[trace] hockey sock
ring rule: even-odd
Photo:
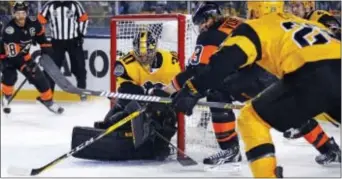
[[[238,144],[238,139],[237,134],[235,130],[235,121],[231,121],[233,122],[215,123],[213,123],[213,127],[215,132],[216,138],[221,149],[225,150],[231,147],[233,143],[236,144]]]
[[[329,139],[329,138],[322,128],[318,123],[316,120],[311,120],[307,126],[303,129],[304,138],[318,150],[321,154],[326,153],[329,149],[326,145]]]
[[[9,96],[13,95],[14,87],[13,86],[9,86],[2,83],[2,90],[3,94],[7,95],[5,96]]]
[[[52,100],[52,93],[51,89],[46,90],[48,91],[42,92],[40,94],[40,99],[43,101],[47,101]]]

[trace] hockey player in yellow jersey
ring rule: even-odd
[[[249,16],[253,20],[248,20],[236,28],[229,37],[221,45],[218,51],[210,57],[209,63],[204,71],[186,82],[172,101],[175,109],[188,115],[192,114],[193,108],[199,99],[203,97],[208,89],[217,89],[223,79],[232,74],[238,69],[248,68],[251,64],[257,64],[280,79],[249,102],[245,106],[241,111],[237,123],[245,148],[247,158],[254,177],[282,177],[282,167],[277,166],[275,149],[270,132],[271,127],[282,132],[289,128],[300,125],[307,120],[325,111],[340,123],[341,117],[340,111],[341,107],[341,66],[340,41],[336,40],[331,32],[321,24],[302,19],[291,14],[284,13],[276,6],[283,6],[283,3],[268,1],[248,1]],[[335,157],[340,157],[339,149],[335,149],[336,153],[331,153]]]
[[[178,60],[178,53],[157,48],[158,38],[150,30],[142,30],[135,35],[133,42],[133,49],[116,61],[114,73],[116,77],[116,91],[120,93],[161,96],[167,97],[170,95],[162,90],[164,84],[168,84],[181,70]],[[91,148],[78,156],[79,158],[92,159],[118,160],[139,159],[151,159],[158,158],[158,160],[163,160],[170,154],[170,150],[166,142],[157,137],[151,137],[152,133],[147,132],[146,134],[151,140],[146,139],[147,143],[144,143],[143,148],[134,149],[132,138],[126,139],[124,143],[119,146],[108,146],[109,143],[113,145],[123,139],[115,135],[109,137],[106,146],[100,143],[98,147]],[[142,115],[144,120],[140,120],[144,126],[140,129],[133,127],[134,123],[140,119],[129,122],[116,130],[132,134],[133,130],[138,130],[145,131],[148,127],[151,131],[149,121],[153,120],[153,123],[159,123],[158,129],[153,129],[159,131],[166,138],[170,140],[176,131],[175,125],[177,120],[175,111],[164,104],[152,103],[137,103],[141,106],[148,106]],[[121,120],[130,114],[126,107],[137,102],[128,100],[116,99],[115,104],[106,115],[103,121],[98,121],[93,124],[96,129],[80,128],[75,129],[74,136],[75,140],[82,140],[88,137],[83,135],[86,133],[97,133],[98,130],[104,130]],[[145,138],[145,133],[140,133],[143,137]],[[128,151],[123,153],[120,151]],[[152,144],[148,143],[152,141]]]
[[[315,10],[315,1],[297,1],[291,0],[293,1],[290,1],[291,12],[295,15],[302,18],[312,21],[318,22],[322,24],[331,30],[335,35],[337,39],[341,39],[341,25],[340,23],[333,15],[326,11],[322,10]]]
[[[159,91],[158,93],[162,92],[163,85],[169,83],[174,77],[177,74],[181,71],[178,60],[178,56],[176,52],[160,49],[157,48],[157,39],[151,31],[146,30],[138,33],[133,40],[133,49],[119,59],[115,64],[114,74],[116,77],[116,89],[119,93],[142,94],[146,94],[148,95],[153,94],[153,90]],[[106,128],[112,124],[109,117],[118,111],[127,104],[127,100],[118,100],[112,110],[107,115],[104,121],[95,123],[95,127],[100,128]]]

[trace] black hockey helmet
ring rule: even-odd
[[[26,2],[22,1],[16,1],[13,6],[13,12],[20,11],[26,11],[27,13],[28,9],[28,4]]]
[[[199,5],[199,6],[193,14],[192,19],[192,20],[195,25],[199,25],[206,21],[207,21],[208,18],[212,17],[216,17],[222,15],[221,11],[219,7],[216,3],[210,2],[205,2]]]
[[[156,37],[151,31],[147,30],[142,30],[136,34],[133,40],[133,47],[134,55],[140,63],[145,64],[143,65],[151,64],[154,58],[156,53],[157,43],[157,39]]]

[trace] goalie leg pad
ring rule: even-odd
[[[78,152],[73,155],[74,157],[84,159],[98,160],[109,161],[137,160],[148,159],[154,159],[153,145],[152,142],[148,141],[143,144],[137,149],[134,146],[131,131],[127,130],[118,130],[120,131],[115,131],[102,138],[102,139]],[[86,127],[74,127],[72,134],[71,149],[76,147],[90,138],[101,134],[105,130]]]

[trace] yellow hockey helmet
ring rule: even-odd
[[[280,13],[284,12],[284,2],[282,1],[248,1],[247,4],[247,8],[250,15],[253,10],[254,17],[257,18],[273,12],[277,12]]]

